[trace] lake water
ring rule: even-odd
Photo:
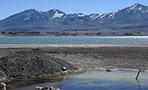
[[[131,71],[115,71],[111,72],[101,71],[89,71],[83,74],[76,75],[66,79],[57,81],[44,82],[36,84],[26,86],[18,88],[12,89],[15,90],[34,90],[35,86],[51,86],[58,87],[62,90],[148,90],[148,72],[142,72],[139,77],[139,79],[137,82],[135,79],[137,72]],[[16,84],[18,83],[16,82],[15,82]]]
[[[80,43],[84,44],[88,43],[86,44],[91,43],[89,44],[94,43],[148,43],[148,36],[53,36],[49,37],[0,37],[0,44],[17,44],[32,43]]]

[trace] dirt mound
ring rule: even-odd
[[[54,76],[67,74],[72,73],[76,72],[74,71],[79,69],[75,67],[65,61],[62,60],[57,58],[52,57],[48,55],[43,54],[31,53],[27,53],[25,54],[14,54],[6,56],[0,58],[0,70],[4,72],[7,76],[7,77],[22,78],[32,78],[41,77]]]

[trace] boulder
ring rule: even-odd
[[[51,88],[47,87],[41,87],[37,86],[36,88],[35,86],[35,90],[61,90],[59,88],[49,87]]]
[[[2,82],[1,84],[0,82],[0,90],[6,90],[6,84]]]

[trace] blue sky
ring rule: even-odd
[[[43,11],[47,11],[51,9],[57,9],[61,10],[66,13],[82,13],[86,14],[97,13],[106,13],[114,11],[125,8],[126,7],[130,6],[136,3],[140,3],[148,6],[148,0],[1,0],[0,3],[0,19],[3,19],[9,16],[22,11],[28,9],[34,9],[32,8]]]

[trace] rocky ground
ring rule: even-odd
[[[75,48],[66,48],[62,47],[60,48],[8,48],[1,48],[0,51],[0,67],[1,79],[5,77],[22,78],[44,77],[48,76],[61,75],[68,73],[73,73],[79,69],[77,68],[90,69],[99,69],[101,68],[112,69],[116,68],[121,69],[135,69],[139,68],[143,70],[148,70],[148,48],[144,47],[138,48],[130,48],[110,47],[103,47],[81,48],[83,47]]]
[[[52,56],[41,53],[37,53],[32,49],[30,50],[34,52],[29,52],[25,51],[22,49],[18,50],[18,51],[14,49],[8,49],[2,50],[1,48],[1,52],[0,57],[1,55],[0,62],[0,67],[1,79],[10,78],[34,78],[43,77],[52,76],[63,75],[67,74],[74,73],[79,69],[75,67],[69,63],[65,61],[58,58],[52,57]]]
[[[47,50],[43,49],[42,50],[42,51],[47,53],[51,55],[53,57],[60,58],[67,61],[68,62],[75,66],[80,67],[86,68],[89,69],[98,69],[102,68],[111,69],[137,69],[139,68],[143,70],[143,71],[148,70],[148,48],[144,47],[137,48],[131,47],[133,48],[111,47],[94,47],[90,48],[48,48]]]

